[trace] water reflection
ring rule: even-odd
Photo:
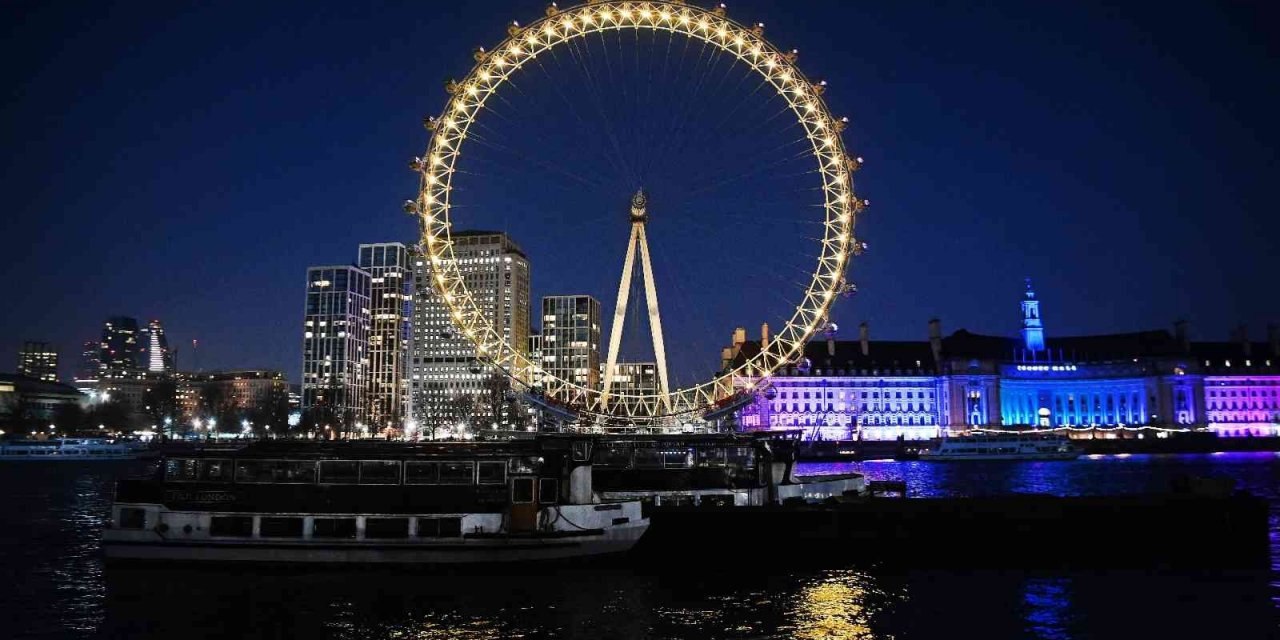
[[[804,570],[787,567],[787,549],[762,544],[757,557],[715,558],[672,557],[656,566],[584,566],[458,574],[396,568],[355,571],[285,571],[256,568],[149,570],[101,568],[97,540],[119,468],[0,467],[0,483],[7,491],[0,529],[0,563],[9,578],[0,584],[0,637],[189,638],[198,637],[346,639],[569,638],[887,638],[988,637],[993,638],[1168,637],[1262,637],[1278,628],[1280,566],[1270,574],[1058,573],[907,571],[875,566]],[[1052,493],[1098,493],[1161,487],[1175,474],[1232,475],[1246,487],[1276,500],[1280,491],[1280,458],[1265,456],[1140,457],[1037,466],[868,463],[859,467],[874,477],[907,478],[919,493],[978,493],[1044,486]],[[965,542],[939,531],[937,543],[965,554]],[[1273,522],[1273,553],[1280,563],[1280,522]]]
[[[1066,629],[1070,606],[1068,589],[1070,581],[1064,578],[1032,578],[1025,582],[1023,595],[1027,628],[1038,638],[1049,640],[1058,640],[1072,637]]]
[[[808,640],[828,639],[837,640],[869,639],[877,637],[870,625],[871,611],[868,601],[868,590],[873,582],[866,574],[849,571],[840,571],[827,574],[802,586],[795,599],[793,637]],[[886,594],[879,592],[874,594],[882,606],[889,603],[883,601]]]

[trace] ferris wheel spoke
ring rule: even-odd
[[[591,179],[566,170],[558,163],[549,162],[542,158],[528,155],[501,143],[490,140],[485,136],[477,134],[472,134],[472,139],[479,145],[498,151],[528,163],[515,166],[506,165],[502,168],[514,171],[527,170],[531,166],[541,170],[546,175],[561,178],[566,178],[578,185],[590,187],[597,190],[603,189],[603,185]]]

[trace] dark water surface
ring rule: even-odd
[[[663,566],[543,569],[536,573],[439,574],[393,569],[349,571],[175,570],[102,570],[97,539],[109,505],[113,480],[133,463],[0,463],[3,514],[0,518],[0,637],[206,638],[789,638],[1280,638],[1280,517],[1272,520],[1273,570],[1255,573],[907,571],[852,566],[786,571],[759,569],[750,557],[711,562],[695,557],[674,557]],[[1280,454],[1227,454],[1221,455],[1107,457],[1055,463],[870,463],[803,466],[807,471],[856,469],[873,478],[906,479],[915,495],[968,495],[1017,492],[1045,492],[1064,495],[1134,492],[1163,489],[1173,477],[1184,474],[1231,476],[1250,491],[1269,497],[1280,514]],[[1102,532],[1080,544],[1141,544]],[[965,543],[939,530],[936,542],[965,554]]]

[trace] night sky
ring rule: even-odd
[[[941,317],[945,329],[1009,334],[1016,330],[1023,277],[1035,279],[1049,336],[1137,330],[1189,319],[1195,339],[1222,339],[1242,321],[1259,340],[1267,322],[1280,322],[1275,274],[1280,234],[1274,187],[1280,138],[1280,53],[1269,3],[1208,4],[965,2],[741,2],[729,5],[732,18],[766,22],[766,36],[778,46],[799,48],[804,73],[831,82],[825,97],[834,112],[852,120],[844,140],[868,165],[856,177],[859,192],[874,203],[857,228],[872,250],[853,265],[860,294],[840,302],[833,315],[847,338],[866,320],[875,338],[923,339],[928,318]],[[467,74],[473,46],[498,44],[510,19],[536,20],[544,5],[533,2],[338,4],[263,2],[82,4],[15,1],[0,6],[3,76],[0,265],[6,309],[0,315],[0,370],[12,370],[22,340],[51,340],[62,352],[62,375],[73,374],[81,341],[97,338],[109,314],[162,319],[183,369],[194,368],[188,341],[200,339],[200,368],[271,367],[299,379],[304,273],[308,265],[353,262],[358,242],[413,241],[417,223],[399,208],[418,188],[405,163],[426,148],[421,119],[445,106],[444,80]],[[680,99],[699,71],[623,102],[605,86],[592,96],[549,63],[540,73],[563,78],[575,105],[594,104],[601,120],[560,107],[567,95],[532,75],[486,132],[491,143],[463,157],[456,225],[506,229],[531,254],[535,294],[587,291],[601,298],[609,315],[626,238],[625,202],[637,185],[652,192],[655,267],[678,380],[699,376],[736,324],[756,329],[798,298],[807,225],[814,225],[799,171],[756,172],[786,128],[771,126],[764,98],[753,122],[730,69],[683,112]],[[657,63],[648,58],[611,78],[615,86],[642,87]],[[663,118],[684,113],[702,137],[674,133]],[[609,133],[637,143],[619,153]]]

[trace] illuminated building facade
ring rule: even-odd
[[[412,269],[411,252],[404,244],[394,243],[360,244],[358,266],[370,274],[370,301],[369,358],[367,400],[369,422],[377,428],[402,429],[408,407],[408,390],[407,369],[412,301]]]
[[[961,329],[944,338],[937,320],[929,322],[929,341],[911,342],[870,341],[865,323],[859,341],[836,341],[833,333],[808,345],[803,358],[776,373],[755,403],[744,408],[737,416],[742,429],[801,429],[807,439],[916,439],[979,428],[1099,430],[1153,427],[1168,429],[1209,429],[1223,436],[1280,435],[1280,339],[1274,326],[1268,328],[1268,342],[1250,342],[1241,327],[1230,342],[1190,342],[1185,321],[1177,323],[1173,332],[1161,329],[1131,333],[1053,338],[1045,336],[1038,299],[1029,284],[1022,301],[1022,328],[1019,338],[974,334]],[[743,329],[736,330],[733,343],[722,355],[723,366],[736,366],[755,353],[768,338],[766,326],[760,342],[747,341]]]
[[[159,320],[152,320],[145,329],[141,330],[140,348],[142,364],[148,372],[158,374],[168,374],[174,372],[174,355],[169,347],[163,326]]]
[[[598,389],[601,381],[601,367],[599,347],[601,334],[600,315],[601,308],[598,300],[588,295],[562,295],[542,297],[542,368],[547,377],[552,377],[591,389]]]
[[[623,394],[640,394],[649,395],[658,393],[660,386],[657,363],[651,362],[619,362],[615,363],[612,379],[612,393]],[[604,378],[604,368],[608,363],[602,363],[601,378]]]
[[[101,350],[100,341],[87,341],[82,344],[79,363],[73,379],[73,386],[82,393],[96,400],[101,364],[100,358]]]
[[[240,413],[263,411],[278,404],[287,403],[288,388],[283,371],[250,369],[219,371],[184,375],[185,382],[181,385],[192,397],[180,392],[179,405],[187,417],[198,413],[202,399],[215,395],[225,409]]]
[[[505,418],[493,415],[493,402],[488,401],[494,386],[508,383],[501,374],[476,361],[474,345],[456,330],[448,307],[432,287],[432,267],[420,251],[413,256],[413,300],[410,342],[410,371],[409,390],[412,420],[419,428],[438,435],[441,429],[501,423]],[[464,231],[452,234],[454,254],[468,290],[483,313],[509,344],[526,347],[530,339],[530,263],[521,248],[504,233],[483,231]]]
[[[1240,437],[1269,435],[1280,436],[1280,332],[1274,324],[1267,327],[1267,339],[1266,343],[1249,341],[1243,327],[1237,329],[1235,339],[1229,342],[1195,343],[1196,364],[1200,366],[1204,384],[1204,410],[1209,428],[1221,436]]]
[[[108,318],[104,323],[102,337],[99,346],[99,379],[126,379],[139,377],[142,371],[146,370],[141,332],[137,320],[131,317],[116,316]]]
[[[744,430],[799,429],[807,440],[890,440],[900,438],[912,440],[936,437],[947,416],[945,402],[946,384],[940,376],[928,342],[870,341],[868,326],[863,323],[858,341],[837,341],[833,330],[822,340],[809,342],[803,358],[775,374],[767,391],[739,413],[739,423]],[[769,340],[766,325],[760,342],[747,341],[743,329],[735,330],[734,343],[724,355],[732,367],[759,352],[760,344]]]
[[[19,352],[17,373],[20,376],[48,382],[57,382],[58,354],[48,342],[26,341]]]
[[[367,376],[369,363],[368,340],[370,321],[370,273],[353,265],[314,266],[307,270],[306,297],[303,325],[302,409],[313,413],[321,421],[350,428],[356,424],[367,422],[366,408]]]

